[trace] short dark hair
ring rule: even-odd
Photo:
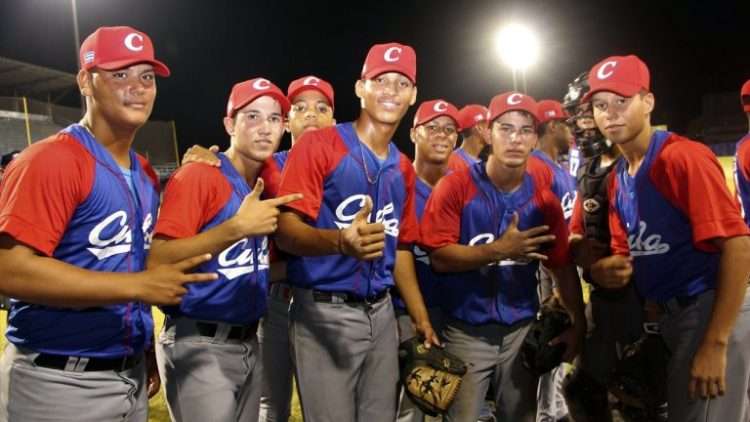
[[[12,151],[7,153],[3,155],[0,159],[0,166],[5,167],[7,166],[20,151],[18,150],[14,150]]]

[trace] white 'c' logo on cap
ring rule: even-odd
[[[521,103],[523,98],[523,95],[519,93],[515,93],[508,96],[507,101],[506,101],[508,105],[517,105]]]
[[[308,77],[303,81],[303,85],[313,85],[317,86],[320,81],[318,78],[314,77]]]
[[[126,48],[132,51],[137,52],[143,50],[143,43],[144,39],[143,36],[137,33],[131,33],[124,38],[124,44]],[[138,39],[138,46],[133,42]]]
[[[597,79],[603,80],[609,78],[614,72],[614,68],[618,63],[615,61],[608,61],[600,66],[597,72]],[[608,67],[611,70],[607,71]]]
[[[390,47],[385,51],[384,56],[383,55],[385,61],[390,62],[395,62],[399,60],[401,52],[402,52],[402,48],[398,47]]]
[[[445,112],[447,109],[447,103],[446,103],[443,101],[439,101],[434,104],[433,109],[436,112]]]
[[[252,85],[254,89],[259,90],[265,90],[270,88],[270,82],[265,79],[261,78],[257,80],[252,84]]]

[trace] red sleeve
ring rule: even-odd
[[[458,243],[460,238],[461,220],[463,209],[467,201],[466,198],[472,198],[476,192],[476,187],[470,179],[469,170],[467,166],[464,170],[452,173],[441,178],[433,190],[426,203],[420,226],[421,230],[421,245],[428,250],[438,249],[445,246]]]
[[[583,214],[581,198],[581,194],[579,191],[575,200],[573,211],[569,225],[569,229],[572,234],[583,235],[584,233],[583,218]]]
[[[534,155],[530,155],[527,161],[527,166],[526,170],[528,174],[532,176],[536,186],[540,189],[545,188],[551,188],[554,178],[552,171],[545,163],[544,161]]]
[[[548,260],[543,264],[549,268],[559,268],[571,263],[568,238],[569,234],[568,228],[559,199],[549,189],[545,189],[540,192],[541,208],[544,215],[545,222],[550,228],[550,234],[555,235],[554,245],[547,252]]]
[[[400,159],[400,167],[401,171],[404,176],[406,192],[406,198],[399,228],[399,244],[404,245],[412,245],[418,242],[420,233],[419,230],[418,220],[416,216],[416,173],[411,163],[405,155],[401,154]]]
[[[746,179],[750,180],[750,135],[748,135],[747,139],[742,143],[737,151],[737,170],[743,174]]]
[[[140,164],[146,174],[149,178],[157,192],[160,192],[160,183],[158,174],[155,170],[150,164],[147,159],[139,154],[136,154]]]
[[[91,191],[94,174],[94,161],[86,149],[77,141],[66,134],[60,133],[44,141],[39,142],[27,148],[13,161],[3,175],[0,197],[0,232],[10,235],[16,240],[46,255],[51,256],[65,232],[70,221],[78,205],[84,201]]]
[[[734,196],[729,192],[721,165],[709,148],[702,144],[673,136],[674,140],[668,140],[651,168],[649,176],[654,185],[667,200],[683,212],[689,218],[693,233],[693,242],[696,248],[709,252],[717,250],[710,241],[715,238],[727,238],[748,234],[748,228],[741,217],[739,204]]]
[[[273,198],[277,196],[281,177],[281,172],[274,157],[270,156],[264,163],[259,175],[263,179],[264,185],[264,189],[263,198]]]
[[[467,163],[455,151],[450,154],[448,165],[448,169],[452,172],[456,172],[468,167]]]
[[[607,189],[609,200],[608,218],[611,238],[610,247],[613,255],[619,255],[628,256],[630,255],[628,239],[627,233],[620,219],[616,206],[616,194],[617,186],[616,169],[609,173],[607,183],[608,189]]]
[[[312,220],[317,219],[323,197],[324,181],[347,151],[336,130],[333,126],[332,128],[325,129],[304,133],[291,149],[286,163],[282,172],[278,195],[281,196],[296,193],[301,193],[305,196],[300,200],[287,204],[286,207],[298,211]]]
[[[154,231],[155,235],[160,235],[172,238],[184,238],[196,235],[202,227],[212,219],[225,205],[231,196],[232,188],[219,169],[205,164],[197,163],[189,163],[180,167],[171,177],[165,189],[157,223]]]

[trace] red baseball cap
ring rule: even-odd
[[[491,122],[502,115],[510,111],[524,111],[530,113],[538,122],[538,106],[533,97],[517,92],[509,92],[500,94],[492,98],[489,109],[489,121]]]
[[[133,28],[125,26],[101,27],[85,39],[80,48],[80,65],[82,69],[87,70],[94,68],[100,68],[106,70],[115,70],[124,68],[137,63],[150,63],[154,68],[154,72],[159,76],[166,77],[170,75],[170,70],[165,64],[155,59],[152,41],[146,34]]]
[[[319,91],[328,101],[332,109],[334,106],[334,91],[331,85],[326,81],[313,75],[307,75],[309,76],[302,77],[291,82],[287,90],[287,100],[291,103],[296,95],[306,90],[310,90],[310,89]]]
[[[269,96],[278,101],[282,109],[282,114],[285,116],[289,112],[290,104],[287,98],[277,86],[265,78],[255,78],[250,80],[241,82],[234,85],[231,92],[227,105],[227,117],[233,117],[236,112],[257,98],[263,96]]]
[[[588,80],[590,85],[590,89],[585,95],[581,102],[588,102],[595,93],[602,91],[608,91],[624,97],[631,97],[643,90],[650,91],[650,73],[646,64],[635,55],[629,55],[627,56],[614,56],[606,58],[597,64],[590,70]]]
[[[741,89],[741,101],[743,106],[743,110],[746,112],[750,112],[750,79],[743,84],[743,85]]]
[[[386,72],[398,72],[410,79],[412,83],[416,84],[416,54],[413,48],[407,45],[396,43],[388,43],[384,44],[377,44],[371,47],[365,60],[361,74],[361,79],[370,79]]]
[[[460,130],[459,110],[452,104],[442,99],[436,99],[423,102],[419,106],[415,115],[412,127],[416,127],[441,116],[447,116],[454,120],[458,128],[456,129]]]
[[[551,120],[564,120],[570,117],[563,107],[561,103],[555,100],[542,100],[537,103],[538,109],[537,113],[540,124],[545,123]]]
[[[471,104],[463,107],[459,112],[459,123],[462,130],[470,129],[478,123],[488,120],[489,114],[489,110],[484,106],[476,104]]]

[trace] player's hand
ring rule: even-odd
[[[155,353],[153,348],[145,352],[145,362],[147,373],[148,397],[150,399],[159,392],[161,385]]]
[[[189,273],[191,269],[211,259],[211,254],[203,254],[171,264],[160,265],[146,271],[138,273],[139,277],[137,281],[130,286],[134,289],[133,298],[138,301],[153,305],[175,305],[180,303],[183,295],[188,291],[183,284],[197,282],[209,282],[217,279],[217,273]]]
[[[565,362],[571,363],[575,357],[579,355],[582,349],[583,344],[585,340],[586,330],[586,326],[584,322],[574,324],[549,342],[549,346],[553,346],[562,343],[566,344],[566,348],[561,360]]]
[[[292,194],[265,200],[261,200],[260,197],[264,189],[264,183],[262,178],[258,178],[252,192],[246,196],[235,214],[230,221],[236,231],[240,237],[250,237],[266,235],[275,232],[278,226],[278,217],[280,213],[278,207],[303,198],[302,194]]]
[[[418,337],[423,338],[425,347],[429,349],[433,345],[440,347],[442,347],[442,345],[429,320],[430,319],[424,319],[426,320],[415,323],[415,330],[417,333]]]
[[[204,163],[216,167],[220,167],[221,162],[217,155],[219,148],[217,145],[213,145],[208,149],[196,144],[188,149],[183,156],[182,161],[183,165],[191,162]]]
[[[629,282],[633,272],[632,257],[628,257],[619,255],[615,255],[600,259],[593,264],[590,270],[593,281],[601,286],[605,288],[620,288],[625,286]]]
[[[715,343],[702,343],[698,349],[693,359],[691,369],[689,387],[689,394],[691,399],[701,398],[706,399],[715,398],[724,394],[726,387],[726,364],[727,344]]]
[[[519,216],[515,212],[511,222],[503,235],[490,244],[497,260],[513,259],[547,260],[547,256],[539,252],[541,246],[546,243],[551,242],[555,240],[555,236],[551,234],[546,234],[550,228],[545,225],[533,227],[527,230],[521,231],[518,228]]]
[[[354,257],[360,260],[372,260],[377,259],[383,256],[383,250],[385,246],[385,238],[384,225],[381,223],[369,223],[368,219],[373,207],[371,198],[368,195],[363,206],[354,218],[350,226],[342,230],[340,234],[340,249],[343,254]]]
[[[595,262],[609,255],[609,246],[606,244],[595,239],[583,238],[579,235],[575,235],[575,237],[571,236],[570,241],[570,247],[574,263],[586,270],[590,269]]]

